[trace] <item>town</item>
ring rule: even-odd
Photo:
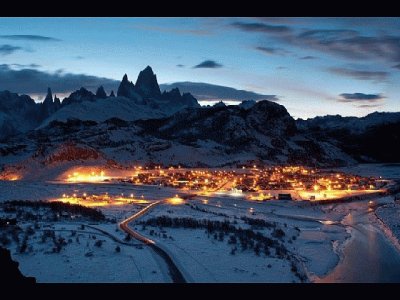
[[[118,174],[108,174],[103,170],[96,172],[92,170],[79,172],[75,171],[67,175],[64,181],[68,183],[89,182],[96,183],[103,182],[117,182],[138,185],[146,185],[176,189],[179,193],[203,196],[224,195],[235,197],[242,197],[248,200],[260,201],[275,200],[296,200],[319,201],[339,199],[346,199],[353,196],[359,196],[367,194],[375,194],[384,192],[389,181],[373,177],[363,177],[330,170],[325,170],[301,166],[282,166],[260,167],[253,165],[232,169],[191,169],[178,167],[163,167],[159,166],[147,167],[135,167],[128,177],[125,171]],[[63,195],[62,201],[77,199],[79,196],[83,200],[91,199],[95,202],[100,199],[103,203],[129,203],[135,200],[132,194],[128,197],[117,195],[111,198],[108,194],[101,197],[94,195],[89,197],[85,195],[78,196]]]

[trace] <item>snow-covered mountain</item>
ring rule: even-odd
[[[339,116],[318,117],[310,120],[294,120],[283,106],[273,101],[263,100],[257,102],[247,100],[237,105],[226,105],[221,102],[211,106],[201,107],[191,94],[183,93],[177,88],[161,92],[155,75],[150,67],[146,67],[139,75],[135,84],[124,75],[115,96],[113,91],[109,96],[100,86],[95,94],[82,87],[61,102],[58,98],[53,96],[50,89],[43,103],[37,104],[28,96],[14,94],[6,91],[0,93],[0,128],[3,140],[0,144],[0,177],[15,172],[40,176],[36,169],[47,168],[45,174],[52,174],[49,169],[74,164],[105,164],[122,167],[136,164],[152,163],[168,165],[205,166],[222,166],[253,162],[269,164],[305,164],[315,166],[337,166],[351,164],[366,157],[377,160],[391,161],[397,154],[382,156],[383,151],[368,152],[370,141],[378,135],[389,140],[398,139],[399,113],[375,113],[363,118],[343,118]],[[396,127],[379,127],[376,134],[376,126],[392,126]],[[362,147],[354,146],[357,141]],[[386,149],[383,153],[392,153]]]
[[[161,90],[169,90],[175,88],[179,88],[183,92],[191,93],[193,95],[200,101],[237,101],[238,103],[245,100],[266,100],[277,101],[278,99],[276,95],[266,95],[244,90],[239,90],[229,87],[206,83],[198,82],[177,82],[169,84],[161,84],[160,86]]]
[[[46,116],[48,102],[38,105],[28,95],[20,95],[6,91],[2,91],[0,94],[0,139],[19,133],[24,132],[36,127]]]
[[[303,130],[318,129],[329,130],[346,129],[353,133],[362,133],[369,127],[386,124],[400,122],[400,112],[375,112],[361,118],[355,117],[343,117],[339,115],[335,115],[319,116],[305,120],[301,119],[296,120],[296,123],[299,129]]]
[[[361,118],[353,117],[330,116],[318,117],[312,119],[295,121],[301,133],[302,132],[310,134],[321,141],[326,141],[335,145],[360,162],[400,162],[400,112],[375,112]]]
[[[149,163],[200,167],[233,165],[252,162],[272,164],[283,163],[317,165],[322,166],[343,165],[355,162],[352,158],[328,142],[321,142],[309,135],[299,133],[294,120],[282,105],[265,100],[258,102],[249,108],[238,106],[221,106],[194,108],[186,108],[168,117],[131,121],[114,118],[101,122],[74,119],[63,122],[54,120],[44,127],[12,138],[0,146],[0,161],[9,163],[15,167],[6,167],[2,174],[9,174],[14,168],[18,168],[18,172],[38,176],[29,171],[32,166],[36,169],[41,167],[52,168],[57,166],[68,165],[73,161],[77,164],[98,163],[119,166],[129,166]]]
[[[50,87],[43,103],[36,103],[27,95],[19,95],[5,91],[0,93],[0,140],[18,133],[23,133],[36,128],[43,128],[54,120],[63,121],[70,119],[91,120],[100,122],[115,117],[130,121],[140,119],[156,118],[168,116],[186,107],[200,107],[196,99],[189,93],[181,93],[177,88],[161,93],[156,76],[149,65],[144,70],[140,72],[135,85],[124,75],[117,92],[117,98],[112,91],[110,97],[106,94],[103,87],[99,87],[95,94],[83,87],[72,93],[61,102],[55,95],[54,99]]]
[[[42,122],[39,128],[42,128],[54,120],[63,121],[70,119],[91,120],[101,122],[114,117],[129,121],[140,119],[158,118],[168,116],[186,107],[200,107],[195,98],[189,94],[181,94],[178,88],[161,94],[156,76],[150,66],[148,66],[140,72],[135,85],[129,80],[127,74],[124,75],[117,92],[117,97],[109,96],[108,98],[101,86],[95,94],[83,88],[74,92],[67,98],[63,100],[61,107],[58,111]]]
[[[109,97],[107,98],[95,98],[95,101],[85,101],[72,103],[64,106],[42,122],[37,128],[43,128],[53,121],[66,121],[69,119],[90,120],[98,122],[101,122],[116,116],[124,120],[131,121],[139,119],[156,118],[164,117],[168,115],[167,113],[159,109],[154,109],[153,107],[145,105],[141,105],[125,97]]]

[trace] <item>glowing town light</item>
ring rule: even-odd
[[[327,220],[322,220],[319,222],[325,225],[332,225],[336,223],[335,221]]]
[[[76,171],[71,174],[68,174],[66,181],[69,182],[101,182],[107,179],[109,179],[109,177],[105,176],[105,175],[104,171],[102,171],[98,174],[97,174],[93,171],[87,173],[83,173],[77,172]]]
[[[8,179],[10,181],[16,181],[21,179],[21,176],[17,175],[14,174],[14,175],[9,176]]]
[[[167,202],[172,205],[180,205],[184,203],[184,199],[181,198],[177,195],[175,195],[175,197],[169,198],[168,197]]]

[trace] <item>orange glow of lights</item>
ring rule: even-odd
[[[63,193],[62,198],[52,200],[49,202],[59,201],[65,203],[78,204],[89,207],[117,206],[131,204],[131,203],[138,204],[146,204],[150,201],[143,199],[126,198],[121,196],[115,197],[111,197],[107,194],[101,195],[96,195],[86,196],[80,197],[75,194],[71,196]]]
[[[75,183],[76,182],[93,182],[91,183],[97,182],[101,182],[110,178],[107,176],[105,176],[105,172],[103,171],[102,171],[98,174],[93,171],[89,173],[85,173],[73,172],[72,174],[68,174],[67,177],[66,181]]]
[[[181,198],[177,195],[174,196],[176,197],[168,198],[168,201],[167,202],[172,205],[180,205],[184,203],[184,199]]]
[[[13,174],[2,175],[0,174],[1,177],[0,180],[12,181],[16,181],[22,179],[22,176],[21,176],[17,174],[13,173]]]

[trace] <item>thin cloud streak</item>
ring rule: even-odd
[[[18,40],[31,41],[50,42],[57,42],[62,40],[56,38],[38,35],[0,35],[0,38],[12,40]]]

